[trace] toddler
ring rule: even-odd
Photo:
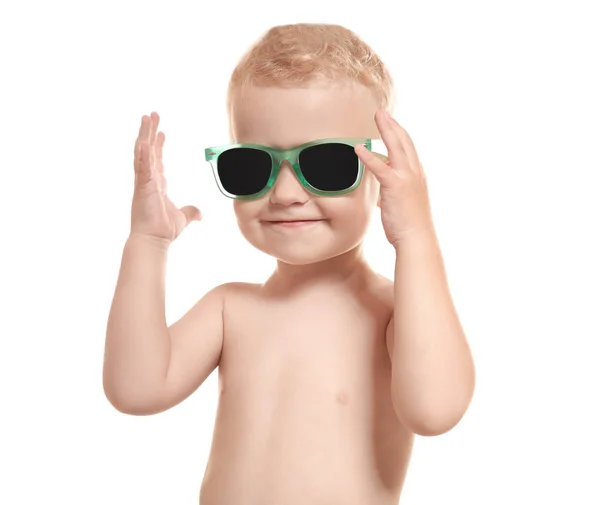
[[[167,195],[162,153],[165,138],[156,113],[143,117],[135,147],[135,184],[131,214],[131,232],[127,239],[107,327],[103,380],[106,397],[117,410],[132,415],[153,415],[177,405],[195,391],[216,368],[219,376],[219,399],[211,451],[200,491],[200,505],[387,505],[398,504],[415,435],[430,436],[445,433],[460,421],[472,398],[475,378],[471,353],[453,304],[432,220],[424,172],[408,132],[391,117],[392,78],[378,57],[355,33],[336,25],[297,24],[273,27],[246,53],[232,74],[228,96],[231,144],[205,149],[219,189],[232,203],[242,235],[255,247],[278,260],[276,269],[263,284],[229,283],[212,288],[181,319],[168,326],[165,315],[165,272],[169,247],[191,221],[202,219],[198,208],[191,206],[177,208]],[[396,255],[394,282],[375,273],[364,259],[362,242],[375,206],[381,209],[382,226]]]

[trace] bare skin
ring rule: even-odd
[[[384,334],[392,306],[392,284],[361,267],[346,278],[331,279],[302,286],[285,295],[269,285],[233,285],[227,295],[225,315],[226,338],[219,369],[220,393],[212,450],[202,488],[202,504],[397,504],[412,446],[412,435],[398,421],[391,402],[391,368]]]
[[[212,289],[178,321],[168,327],[165,318],[165,270],[169,246],[190,222],[201,218],[199,210],[190,206],[178,210],[167,197],[162,160],[163,133],[157,133],[158,115],[144,116],[136,146],[136,183],[132,208],[132,228],[125,249],[107,329],[104,386],[107,398],[119,411],[134,415],[149,415],[165,411],[189,397],[218,366],[219,400],[211,451],[200,494],[200,505],[397,505],[411,454],[414,432],[401,422],[392,394],[393,337],[389,327],[394,309],[394,283],[372,272],[362,255],[362,241],[379,195],[379,183],[367,172],[361,185],[350,194],[335,198],[316,197],[305,190],[285,163],[272,191],[259,200],[233,203],[240,229],[252,245],[278,259],[278,268],[264,284],[229,283]],[[377,107],[368,89],[357,86],[340,89],[315,85],[304,89],[257,88],[246,93],[246,98],[235,106],[232,115],[232,131],[237,141],[284,147],[298,145],[316,138],[379,136],[373,117]],[[306,227],[280,227],[273,222],[290,218],[319,220]]]

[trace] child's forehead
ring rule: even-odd
[[[379,136],[373,118],[378,105],[369,89],[358,87],[317,83],[301,87],[259,87],[249,86],[233,101],[231,111],[232,132],[237,141],[260,143],[282,148],[290,148],[316,139],[350,137],[368,137]]]
[[[376,100],[372,90],[358,83],[347,81],[313,80],[306,83],[281,86],[276,85],[260,86],[249,84],[243,87],[234,99],[234,103],[240,108],[257,106],[262,109],[274,109],[299,107],[311,110],[318,108],[334,108],[350,104],[363,107],[376,107]]]

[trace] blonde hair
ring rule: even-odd
[[[379,106],[391,111],[393,106],[393,82],[390,74],[378,55],[358,36],[350,30],[338,25],[326,24],[299,23],[276,26],[268,30],[243,56],[234,70],[230,79],[227,95],[227,110],[230,115],[234,99],[247,85],[265,86],[296,87],[305,85],[316,79],[323,78],[333,81],[344,80],[360,83],[373,91]]]

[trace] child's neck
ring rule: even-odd
[[[293,265],[278,261],[276,270],[265,284],[277,289],[286,291],[318,285],[330,285],[349,286],[363,281],[365,277],[373,273],[371,269],[364,258],[362,244],[345,253],[327,260],[307,265]]]

